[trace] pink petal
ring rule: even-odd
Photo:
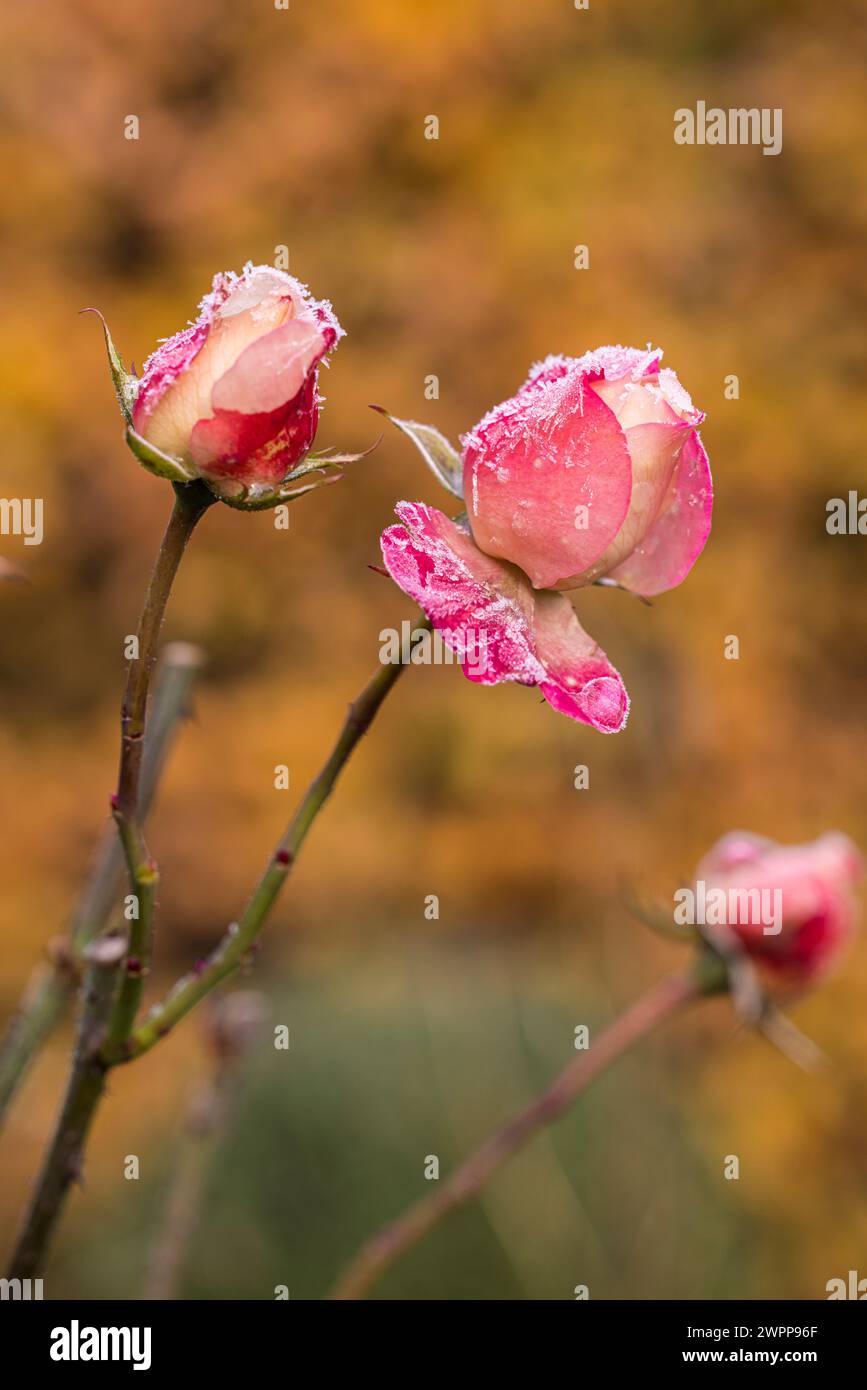
[[[733,870],[745,865],[758,862],[764,853],[776,847],[776,841],[746,831],[732,831],[719,839],[703,858],[696,872],[697,878],[706,879]]]
[[[646,596],[654,595],[675,587],[686,577],[705,546],[711,527],[713,492],[708,457],[697,432],[693,430],[683,447],[675,473],[656,518],[633,552],[608,574],[629,589]],[[653,428],[639,425],[636,429]]]
[[[422,503],[403,502],[395,510],[403,524],[390,527],[382,534],[381,543],[386,569],[401,589],[419,603],[448,646],[460,656],[463,672],[471,681],[491,685],[508,679],[539,687],[547,701],[557,710],[605,732],[615,732],[625,725],[629,702],[619,676],[596,645],[582,629],[567,599],[560,594],[535,594],[519,570],[481,553],[469,536],[441,512]]]
[[[474,537],[484,552],[519,564],[536,588],[554,588],[590,567],[612,541],[627,514],[631,494],[632,466],[626,440],[614,414],[589,387],[586,375],[574,370],[563,375],[534,378],[517,396],[493,412],[464,440],[464,493]]]
[[[231,289],[231,279],[225,275],[219,274],[214,277],[211,291],[201,302],[197,321],[161,344],[145,362],[132,412],[133,426],[137,433],[144,434],[149,420],[161,398],[182,374],[187,371],[207,341],[211,325],[217,312],[226,299]]]
[[[246,414],[236,411],[218,410],[213,418],[200,420],[193,429],[190,442],[192,460],[199,473],[213,479],[228,479],[241,484],[275,485],[283,480],[291,469],[309,450],[315,438],[318,419],[318,400],[315,373],[308,377],[294,399],[269,412]]]
[[[275,411],[297,395],[311,370],[325,354],[335,339],[330,329],[325,336],[316,324],[294,318],[253,342],[243,351],[231,367],[216,382],[212,391],[212,405],[215,412],[237,411],[252,415]]]
[[[560,712],[588,723],[602,732],[616,733],[626,725],[630,703],[622,679],[599,647],[581,626],[568,599],[564,595],[543,591],[536,595],[534,628],[537,654],[546,671],[546,679],[540,683],[540,688],[547,701]]]

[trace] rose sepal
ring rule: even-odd
[[[150,472],[156,476],[178,483],[186,484],[194,480],[196,475],[187,470],[179,461],[162,452],[142,437],[129,425],[125,434],[126,443],[138,461]]]
[[[309,454],[289,472],[277,488],[265,488],[239,485],[236,490],[230,491],[231,483],[223,482],[222,487],[207,478],[203,479],[222,502],[235,509],[246,511],[256,511],[267,510],[294,500],[314,490],[340,481],[345,474],[345,466],[361,460],[373,452],[380,442],[381,436],[366,450],[354,453],[338,453],[331,451],[322,451]],[[295,488],[286,486],[314,474],[320,475],[316,480]]]
[[[435,427],[394,417],[384,407],[372,404],[370,408],[385,417],[414,443],[428,466],[442,486],[456,497],[463,499],[463,487],[462,480],[463,464],[459,453]]]
[[[100,319],[103,329],[111,376],[120,409],[127,425],[132,426],[132,408],[137,394],[139,379],[135,373],[127,371],[120,355],[114,343],[104,316],[98,308],[88,307],[80,311],[95,313]]]

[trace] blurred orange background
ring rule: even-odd
[[[804,0],[571,5],[570,0],[384,0],[275,7],[267,0],[43,3],[4,14],[2,277],[4,312],[1,495],[44,497],[45,543],[1,542],[28,582],[2,585],[0,1008],[8,1016],[44,944],[61,929],[105,815],[115,769],[123,657],[171,496],[126,453],[97,321],[77,310],[98,305],[126,359],[138,362],[191,317],[214,272],[289,251],[289,269],[332,303],[348,333],[326,375],[318,444],[361,450],[380,433],[370,401],[456,436],[519,386],[534,359],[614,343],[659,345],[701,408],[717,494],[712,540],[687,583],[647,607],[597,588],[577,596],[579,617],[621,671],[633,700],[628,730],[610,739],[558,716],[522,687],[475,688],[454,669],[412,668],[401,681],[310,839],[249,977],[297,1042],[285,1055],[261,1043],[229,1134],[214,1153],[211,1194],[187,1255],[183,1295],[269,1298],[274,1281],[318,1297],[359,1239],[421,1191],[424,1154],[455,1160],[569,1058],[576,1023],[597,1026],[683,956],[647,933],[623,908],[624,880],[666,900],[715,837],[735,826],[795,842],[837,827],[866,848],[864,538],[826,534],[826,500],[864,489],[867,123],[862,87],[867,15],[851,0],[817,11]],[[568,1297],[580,1281],[597,1297],[823,1297],[827,1279],[867,1266],[867,956],[863,942],[796,1017],[834,1063],[820,1078],[803,1076],[759,1039],[737,1035],[729,1005],[712,1004],[654,1039],[493,1184],[485,1204],[444,1229],[381,1286],[391,1297]],[[239,909],[301,791],[324,757],[349,701],[376,664],[380,630],[413,615],[411,603],[377,572],[378,535],[401,497],[448,503],[408,442],[393,431],[340,485],[293,504],[286,532],[271,517],[213,508],[183,565],[164,635],[201,644],[209,662],[159,795],[148,839],[163,868],[154,994],[208,949]],[[192,1018],[149,1057],[114,1077],[93,1136],[85,1190],[73,1193],[47,1284],[48,1296],[139,1296],[172,1164],[180,1116],[203,1065],[200,1023]],[[1,1142],[0,1237],[8,1246],[57,1105],[72,1032],[64,1030],[32,1071]],[[783,107],[783,149],[675,146],[672,112],[702,99],[709,105]],[[123,1181],[126,1154],[142,1154],[142,1182]],[[725,1155],[740,1155],[740,1182],[722,1179]],[[291,791],[274,790],[274,764],[290,766]],[[590,766],[590,790],[573,789],[576,764]],[[440,896],[439,921],[424,919],[426,895]],[[123,138],[126,115],[139,116],[140,139]],[[440,140],[423,138],[427,115],[439,116]],[[577,244],[589,246],[590,269],[573,268]],[[724,399],[726,375],[739,376],[740,399]],[[428,375],[439,377],[440,400],[424,399]]]

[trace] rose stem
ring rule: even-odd
[[[97,1000],[85,1019],[88,1039],[98,1038],[87,1045],[87,1066],[75,1067],[53,1144],[10,1271],[11,1277],[29,1277],[40,1267],[69,1184],[79,1171],[85,1140],[102,1091],[106,1069],[120,1062],[128,1062],[148,1051],[189,1011],[239,965],[260,932],[308,832],[354,750],[404,669],[403,664],[382,665],[350,707],[332,753],[307,791],[262,876],[239,923],[229,929],[203,967],[181,979],[162,1003],[158,1004],[126,1039],[106,1047],[105,1024],[100,1020]],[[414,631],[426,631],[430,625],[426,619],[417,621]],[[47,1223],[42,1211],[49,1207],[52,1216]],[[38,1226],[35,1237],[29,1233]]]
[[[127,864],[132,892],[138,900],[138,917],[131,922],[127,957],[115,1003],[108,1023],[107,1038],[113,1045],[127,1038],[138,1010],[152,947],[158,870],[145,845],[139,801],[149,683],[156,657],[157,642],[172,584],[192,533],[203,514],[217,499],[202,482],[175,487],[175,503],[160,549],[145,600],[138,629],[138,659],[130,662],[121,711],[121,749],[117,792],[111,804]]]
[[[93,966],[84,993],[78,1041],[63,1106],[12,1263],[12,1277],[30,1277],[40,1268],[70,1184],[79,1173],[85,1141],[104,1087],[106,1068],[99,1051],[106,1038],[122,1041],[131,1026],[139,1000],[150,947],[157,880],[156,867],[148,856],[141,827],[139,798],[148,691],[156,654],[156,645],[172,584],[189,540],[199,519],[216,499],[201,482],[175,487],[175,500],[145,598],[138,629],[138,658],[130,661],[121,709],[121,749],[117,791],[112,804],[129,872],[132,890],[139,901],[139,917],[132,922],[122,970],[122,959]]]
[[[330,795],[351,754],[375,718],[377,712],[404,670],[402,663],[382,665],[351,705],[331,754],[307,790],[285,832],[271,856],[239,922],[232,924],[204,963],[179,980],[166,997],[155,1006],[122,1044],[107,1042],[102,1054],[105,1065],[131,1061],[149,1051],[193,1008],[221,982],[242,964],[261,932],[311,826]],[[417,621],[412,632],[426,631],[430,627],[427,619]]]
[[[50,943],[50,959],[34,969],[0,1046],[0,1122],[2,1126],[12,1099],[33,1060],[63,1014],[81,976],[84,949],[105,927],[118,895],[124,863],[123,850],[115,827],[110,821],[105,825],[90,872],[72,914],[66,938]],[[185,642],[173,642],[164,650],[156,679],[151,714],[148,723],[141,777],[140,798],[142,816],[149,811],[177,726],[188,715],[191,686],[203,660],[201,650]]]
[[[593,1080],[664,1019],[706,991],[699,979],[675,977],[664,980],[638,999],[604,1031],[592,1047],[575,1058],[546,1089],[479,1146],[444,1183],[370,1238],[355,1256],[329,1296],[334,1300],[351,1300],[363,1297],[385,1272],[402,1255],[441,1222],[445,1216],[479,1194],[495,1171],[546,1125],[556,1121]]]

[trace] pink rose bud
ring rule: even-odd
[[[707,456],[696,429],[705,416],[697,411],[673,371],[660,368],[661,351],[603,347],[577,358],[550,357],[533,369],[526,383],[512,399],[494,408],[463,440],[463,492],[474,539],[483,552],[520,566],[536,589],[572,589],[606,576],[645,596],[679,585],[703,549],[711,527],[712,487]]]
[[[805,845],[787,846],[744,832],[734,832],[722,838],[703,859],[696,872],[696,895],[701,894],[709,910],[713,890],[721,890],[725,896],[725,923],[736,935],[749,956],[790,985],[801,986],[813,983],[830,968],[851,934],[857,917],[854,887],[863,874],[863,860],[852,842],[842,833],[828,833]]]
[[[135,447],[158,465],[165,463],[168,477],[174,464],[181,480],[200,477],[225,498],[271,492],[286,480],[312,447],[316,432],[320,402],[317,386],[318,368],[343,333],[328,303],[313,301],[304,286],[285,272],[266,266],[247,266],[241,275],[217,274],[210,294],[202,301],[198,321],[162,344],[147,361],[135,391],[131,420]]]
[[[604,579],[642,595],[656,594],[681,583],[705,545],[711,524],[712,490],[708,460],[696,428],[703,419],[671,371],[660,370],[660,351],[604,347],[577,359],[551,356],[535,368],[515,398],[493,409],[463,440],[463,458],[434,427],[404,420],[393,421],[414,443],[441,484],[466,504],[466,526],[421,503],[402,503],[396,510],[403,525],[387,528],[381,539],[386,568],[397,584],[417,601],[445,641],[462,655],[482,646],[486,658],[462,662],[467,678],[486,684],[509,680],[536,686],[554,708],[603,732],[618,732],[626,723],[630,703],[619,674],[581,626],[561,591]]]

